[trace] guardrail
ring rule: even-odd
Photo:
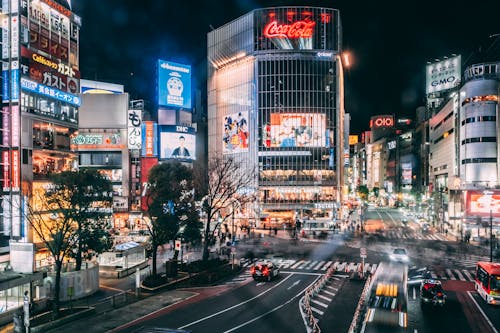
[[[369,274],[363,290],[360,297],[356,310],[354,314],[353,319],[349,328],[348,333],[354,333],[358,332],[358,325],[361,313],[364,308],[366,296],[367,291],[368,292],[372,276],[370,275]]]
[[[331,266],[323,276],[319,280],[306,290],[304,296],[299,304],[302,315],[306,324],[307,332],[310,333],[320,333],[321,330],[318,324],[318,320],[314,316],[310,304],[310,299],[318,294],[322,289],[336,270],[334,266]]]

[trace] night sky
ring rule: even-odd
[[[212,27],[217,28],[255,8],[291,5],[303,5],[334,8],[340,11],[343,30],[343,48],[352,54],[353,65],[346,73],[346,111],[352,115],[351,133],[358,133],[368,129],[369,116],[380,114],[390,114],[413,117],[416,107],[424,104],[425,62],[455,54],[462,54],[463,63],[471,63],[480,54],[485,54],[495,39],[488,36],[500,33],[500,0],[456,1],[452,0],[388,1],[321,1],[185,0],[181,1],[159,0],[73,0],[73,11],[82,17],[83,25],[80,37],[80,68],[83,78],[123,84],[132,97],[155,100],[155,63],[158,58],[193,65],[193,85],[204,91],[206,86],[206,35]],[[500,55],[495,59],[500,61]]]

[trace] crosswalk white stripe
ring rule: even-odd
[[[312,302],[325,308],[329,307],[328,306],[328,304],[326,304],[315,299],[311,299],[311,303]]]
[[[333,261],[329,261],[320,269],[325,271],[332,265]]]
[[[288,269],[286,268],[289,268],[294,262],[295,264],[295,260],[287,260],[283,266],[282,268]]]
[[[300,265],[305,261],[303,260],[301,260],[297,262],[290,267],[292,269],[294,269]]]
[[[469,272],[470,271],[464,270],[462,270],[463,274],[466,276],[469,281],[474,281],[474,279]]]
[[[447,273],[451,280],[456,280],[456,278],[453,274],[450,269],[446,268],[448,269],[445,269],[446,273]]]
[[[321,291],[331,296],[335,296],[336,294],[331,292],[327,290],[323,290]]]
[[[344,263],[338,263],[337,265],[337,262],[335,263],[337,266],[337,271],[344,271],[345,269],[345,267],[347,263],[343,262]]]
[[[306,269],[310,269],[319,262],[317,261],[313,261],[309,266],[308,265]]]
[[[459,271],[461,270],[456,269],[454,270],[457,275],[459,279],[459,280],[464,281],[465,281],[465,279],[461,272]]]
[[[319,294],[317,294],[317,296],[329,302],[333,301],[332,300],[332,299],[323,295]]]
[[[323,315],[324,313],[324,312],[316,308],[311,306],[311,308],[310,306],[311,310],[319,314],[319,315]]]
[[[354,271],[355,263],[351,262],[349,265],[348,270],[350,272]]]
[[[310,261],[308,260],[306,260],[303,264],[297,267],[297,269],[303,269],[307,266],[309,265]]]
[[[329,285],[325,287],[335,291],[338,291],[339,289],[335,287]]]
[[[379,264],[373,264],[370,272],[372,274],[374,274],[378,265]]]
[[[314,270],[318,270],[319,268],[325,264],[325,261],[321,261],[319,264],[314,267]]]

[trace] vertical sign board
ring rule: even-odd
[[[142,127],[143,125],[142,132],[142,142],[143,140],[142,149],[142,156],[147,157],[154,157],[158,156],[157,131],[157,124],[151,121],[144,121]]]
[[[130,109],[128,112],[128,149],[141,149],[141,141],[142,137],[141,133],[142,127],[142,111],[138,110]]]

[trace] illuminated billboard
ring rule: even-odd
[[[196,137],[194,128],[185,126],[165,125],[159,127],[159,139],[160,159],[196,160]]]
[[[231,153],[248,152],[248,142],[249,138],[248,123],[248,111],[231,114],[224,117],[223,140],[223,153]]]
[[[285,113],[273,113],[271,116],[271,120],[269,128],[270,147],[326,147],[326,116],[323,114],[286,113]]]
[[[255,46],[256,50],[282,49],[291,50],[338,50],[339,46],[338,11],[330,9],[324,8],[290,7],[275,7],[273,8],[256,10],[254,18],[255,34],[256,41]],[[317,56],[324,57],[332,57],[334,53],[322,52]]]
[[[147,157],[158,157],[157,140],[157,124],[151,121],[143,121],[141,134],[142,136],[142,156]]]
[[[190,109],[192,105],[191,100],[191,66],[162,60],[158,60],[158,105],[163,106],[178,107]]]
[[[461,81],[461,56],[460,55],[427,65],[426,70],[426,93],[428,94],[450,89],[451,89],[459,85]]]
[[[466,210],[467,215],[489,216],[491,210],[492,216],[500,216],[500,191],[496,190],[491,190],[489,191],[467,191],[466,196]]]

